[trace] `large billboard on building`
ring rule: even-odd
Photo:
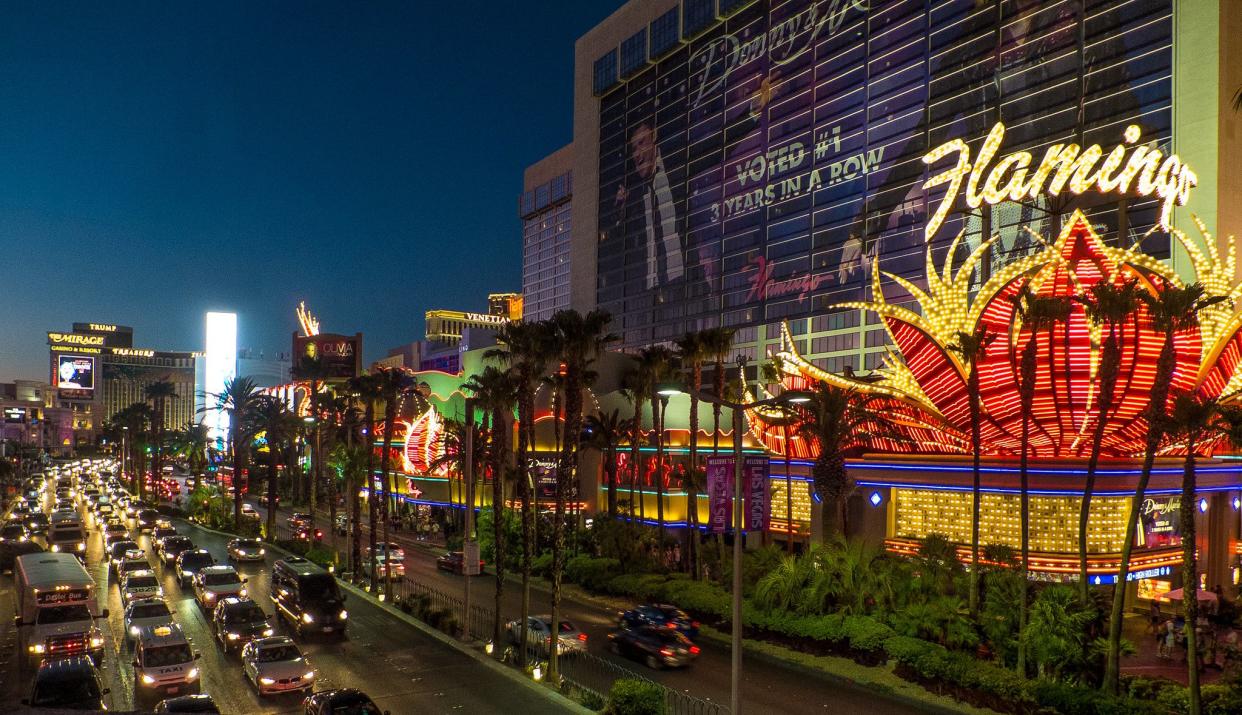
[[[308,336],[293,334],[293,362],[295,366],[302,357],[318,358],[323,366],[327,379],[348,379],[361,374],[362,333],[351,336],[322,333],[316,335]]]
[[[667,340],[685,331],[720,324],[741,327],[828,313],[832,305],[871,298],[873,266],[911,280],[922,277],[926,260],[924,228],[946,195],[945,185],[923,188],[951,157],[925,162],[929,150],[960,137],[977,157],[995,124],[1005,123],[1004,154],[1024,149],[1039,160],[1053,145],[1120,145],[1129,125],[1139,126],[1141,143],[1171,153],[1172,0],[1070,2],[943,0],[757,2],[714,24],[695,9],[715,3],[687,0],[672,11],[672,42],[662,17],[594,63],[600,114],[597,303],[611,312],[627,346]],[[957,250],[959,261],[990,235],[999,235],[989,257],[976,268],[976,282],[1039,245],[1034,233],[1055,238],[1060,218],[1082,207],[1108,243],[1128,245],[1143,238],[1158,218],[1160,199],[1065,193],[1032,196],[971,210],[959,199],[932,240],[938,265],[953,236],[966,232]],[[861,348],[855,333],[807,351],[820,354]],[[1167,256],[1168,236],[1159,231],[1145,237],[1144,250]],[[746,4],[721,0],[721,10]],[[675,31],[681,10],[682,40]]]
[[[223,392],[226,385],[236,377],[237,359],[237,317],[236,313],[208,312],[205,317],[205,353],[203,359],[203,390],[206,410],[202,420],[208,427],[210,437],[218,442],[226,440],[229,429],[229,417],[226,411],[212,408],[219,403],[215,396]]]
[[[81,355],[63,355],[57,355],[57,364],[56,385],[61,399],[92,399],[95,386],[95,358]]]

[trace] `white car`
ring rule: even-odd
[[[551,642],[550,633],[551,616],[529,616],[527,623],[527,642],[529,647],[543,654],[547,653]],[[567,620],[561,620],[558,639],[559,651],[562,655],[570,655],[587,651],[587,635]],[[505,625],[511,644],[518,645],[520,638],[520,620],[514,620]]]
[[[174,622],[171,611],[163,600],[153,599],[135,601],[125,608],[124,619],[125,639],[130,642],[139,636],[143,628],[148,627],[171,626]]]
[[[158,579],[152,570],[138,570],[126,574],[121,584],[120,591],[121,600],[127,607],[135,602],[147,599],[161,599],[163,595]]]
[[[312,689],[317,673],[291,638],[284,636],[274,636],[255,640],[246,645],[242,653],[243,671],[245,677],[253,683],[259,695]]]
[[[199,569],[193,578],[193,586],[196,600],[205,610],[212,611],[221,599],[229,596],[248,597],[248,591],[245,586],[246,580],[240,577],[234,567],[226,565],[215,565]]]

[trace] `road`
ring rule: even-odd
[[[791,669],[752,658],[744,659],[742,711],[746,713],[821,713],[831,710],[872,713],[879,715],[907,715],[920,711],[904,703],[884,699],[871,690],[808,677]],[[698,698],[729,705],[731,683],[731,650],[708,641],[701,642],[702,652],[695,665],[685,669],[657,671],[609,651],[607,635],[616,625],[616,611],[590,604],[562,599],[563,615],[588,634],[588,649],[591,653],[671,688]],[[388,537],[406,547],[406,579],[461,597],[464,577],[437,570],[434,555],[416,544],[410,532],[390,530]],[[471,580],[472,603],[484,606],[490,611],[494,608],[495,577],[486,573]],[[507,580],[503,598],[503,616],[506,621],[519,618],[521,605],[521,589],[519,584]],[[534,615],[550,612],[550,593],[532,588],[532,611]],[[290,535],[284,520],[292,510],[282,507],[277,510],[277,532],[282,538]],[[249,500],[265,518],[265,503]],[[322,514],[316,525],[327,531],[327,518]],[[364,518],[364,550],[368,531]],[[343,540],[337,545],[343,552],[347,547]],[[394,594],[399,593],[398,584],[393,583]]]
[[[351,616],[347,640],[300,642],[309,660],[321,672],[317,689],[349,686],[366,691],[380,707],[396,715],[406,713],[543,712],[555,709],[547,699],[482,666],[466,655],[430,637],[362,599],[350,597],[347,606]],[[206,615],[193,601],[192,590],[180,588],[170,570],[165,572],[153,554],[145,535],[138,541],[148,552],[154,570],[161,575],[166,601],[201,656],[202,689],[213,696],[223,713],[300,713],[300,695],[259,698],[242,674],[238,657],[224,655],[213,638]],[[87,567],[100,586],[100,606],[109,609],[104,676],[110,689],[111,709],[122,710],[134,707],[134,685],[131,652],[121,637],[123,608],[103,557],[103,539],[89,514],[85,522],[90,528]],[[6,658],[0,661],[0,710],[11,709],[25,693],[29,677],[17,674],[16,637],[11,619],[0,617],[0,639]],[[239,568],[255,601],[269,614],[274,612],[269,597],[270,555],[267,561]],[[223,562],[227,538],[183,522],[176,527]],[[0,609],[13,607],[13,578],[6,574],[0,578]],[[282,623],[276,630],[288,633]]]

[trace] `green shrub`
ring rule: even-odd
[[[566,564],[565,573],[566,580],[580,585],[592,591],[602,591],[606,590],[608,583],[621,569],[619,560],[612,558],[596,558],[584,555],[571,558]]]
[[[666,711],[664,694],[662,688],[654,683],[632,679],[620,679],[613,683],[604,712],[608,715],[664,715]]]
[[[884,649],[889,658],[901,664],[913,667],[920,658],[933,654],[942,654],[946,650],[941,646],[911,636],[892,636],[884,642]]]
[[[720,587],[708,582],[694,581],[686,579],[672,579],[665,583],[659,595],[661,599],[676,605],[697,617],[724,620],[731,617],[732,601],[730,594]]]
[[[1204,715],[1236,715],[1242,712],[1242,688],[1235,686],[1231,687],[1227,685],[1216,684],[1202,686],[1201,694]]]
[[[542,553],[532,559],[531,564],[531,571],[535,576],[546,577],[551,577],[552,559],[552,553]]]
[[[882,650],[885,641],[895,635],[894,631],[888,626],[868,616],[846,616],[844,620],[844,631],[849,641],[851,648],[858,651],[874,653]]]

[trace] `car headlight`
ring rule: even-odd
[[[303,613],[302,618],[303,622],[309,624],[314,622],[313,616],[309,613]]]
[[[228,633],[227,636],[228,640],[233,641],[237,641],[240,637],[240,635],[236,633]]]
[[[242,598],[246,598],[248,596],[248,592],[246,588],[242,588],[239,593],[239,594]]]
[[[191,681],[197,679],[199,675],[199,670],[195,667],[190,669],[187,673],[186,678],[187,681]]]
[[[50,547],[50,551],[55,552],[59,552],[60,549],[58,544],[53,543]]]
[[[140,632],[140,628],[137,626],[131,626],[129,630],[130,635],[135,638],[139,636]]]
[[[348,611],[343,609],[339,614],[338,618],[345,621],[348,617]]]
[[[141,677],[142,682],[147,685],[155,684],[155,679],[151,676],[144,673]]]
[[[308,671],[303,675],[303,679],[310,680],[314,679],[315,675],[315,671]]]
[[[46,649],[44,644],[39,643],[30,646],[29,651],[33,653],[40,654],[44,653]]]
[[[85,542],[79,542],[77,545],[77,550],[80,551],[84,551],[86,547],[86,546]]]
[[[264,548],[260,548],[258,553],[259,553],[260,556],[265,555],[266,552]]]
[[[274,632],[274,630],[270,628],[267,628],[262,632],[263,636],[268,637],[272,636]]]
[[[102,647],[104,643],[104,639],[100,636],[92,636],[90,639],[90,644],[92,648]]]
[[[274,679],[267,677],[260,677],[259,682],[264,685],[272,685],[276,682]]]
[[[203,593],[206,600],[215,600],[216,596],[215,592],[207,591]]]

